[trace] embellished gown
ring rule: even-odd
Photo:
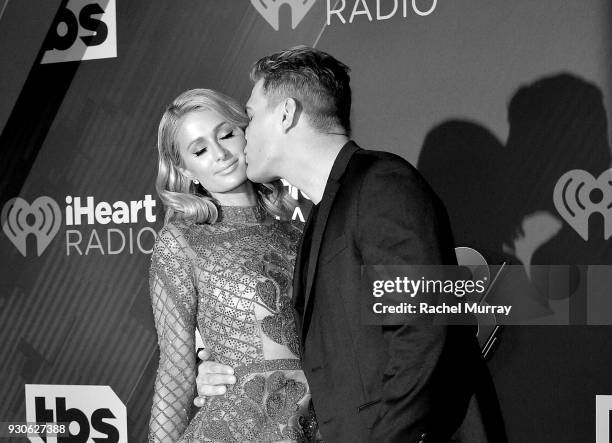
[[[318,441],[316,419],[311,405],[309,389],[300,364],[298,341],[291,298],[291,287],[294,262],[300,230],[290,223],[267,219],[263,210],[256,207],[221,207],[216,224],[199,224],[183,221],[169,222],[159,233],[152,257],[150,276],[150,290],[160,352],[160,360],[155,386],[150,426],[149,441],[174,442],[281,442],[303,442]],[[196,360],[194,334],[196,326],[200,330],[205,346],[211,350],[213,360],[233,367],[237,382],[229,386],[226,395],[208,398],[203,408],[191,408],[196,390]]]

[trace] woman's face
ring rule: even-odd
[[[246,166],[244,152],[245,143],[244,133],[242,129],[228,122],[217,112],[210,110],[191,111],[182,118],[177,134],[177,142],[183,162],[181,172],[191,180],[196,179],[214,197],[223,203],[223,194],[245,192],[247,187]]]

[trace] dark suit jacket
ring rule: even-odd
[[[490,381],[479,351],[474,329],[468,326],[367,326],[360,323],[360,265],[456,264],[453,241],[446,214],[440,202],[414,168],[400,157],[388,153],[362,150],[352,141],[343,147],[334,164],[314,220],[310,216],[305,228],[305,235],[312,235],[309,251],[302,244],[298,252],[294,281],[294,299],[301,342],[303,367],[309,383],[323,438],[327,442],[447,442],[463,420],[469,400],[477,388],[479,376]]]

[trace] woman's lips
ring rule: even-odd
[[[225,175],[229,174],[235,170],[237,168],[238,164],[238,159],[236,158],[228,165],[219,171],[218,170],[217,175]]]

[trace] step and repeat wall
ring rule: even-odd
[[[2,211],[0,249],[0,422],[32,422],[41,417],[80,424],[74,441],[146,441],[153,386],[159,355],[148,289],[148,271],[154,238],[163,223],[163,209],[155,191],[157,127],[166,105],[187,88],[212,88],[246,102],[252,87],[247,75],[253,62],[267,54],[303,43],[327,51],[350,67],[353,91],[352,136],[362,147],[395,152],[417,166],[443,200],[450,215],[457,245],[477,249],[490,264],[522,264],[537,288],[530,266],[543,264],[612,265],[612,191],[609,111],[612,106],[612,3],[606,0],[479,1],[475,0],[67,0],[0,0],[0,207]],[[603,404],[612,397],[612,326],[506,327],[489,361],[511,443],[595,441],[596,400]],[[311,203],[293,186],[291,195],[300,201],[293,218],[304,222]],[[564,182],[577,183],[590,192],[568,192]]]

